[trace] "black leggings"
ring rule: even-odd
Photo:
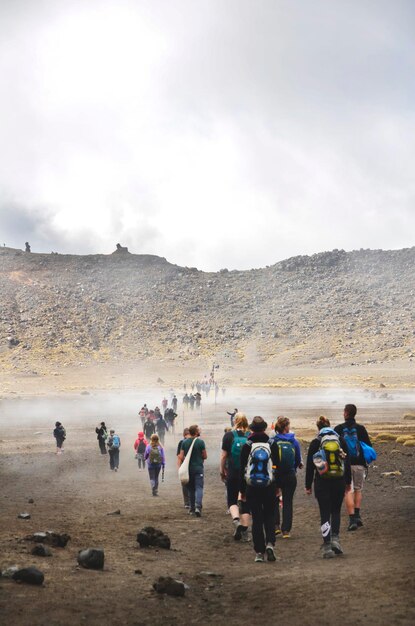
[[[277,482],[277,486],[281,488],[282,494],[282,521],[281,530],[284,532],[290,532],[292,527],[293,513],[293,499],[297,484],[297,478],[295,472],[290,472],[290,473],[280,476]],[[276,515],[276,526],[279,527],[280,523],[279,498],[277,498]]]
[[[335,535],[339,535],[340,526],[341,508],[344,497],[345,489],[345,483],[343,479],[329,479],[324,479],[316,480],[315,485],[315,495],[319,504],[321,520],[321,530],[324,542],[329,543],[331,538],[331,534]]]
[[[247,487],[246,498],[252,517],[252,530],[254,549],[257,553],[265,553],[266,542],[275,545],[275,518],[276,496],[276,490],[275,483],[267,487]]]

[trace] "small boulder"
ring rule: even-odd
[[[70,539],[69,535],[65,533],[57,533],[50,531],[44,532],[38,532],[28,536],[24,539],[38,543],[44,543],[56,547],[65,547]]]
[[[77,559],[79,564],[83,567],[87,569],[102,570],[104,566],[104,551],[101,549],[89,548],[79,551]]]
[[[170,549],[171,545],[170,539],[162,530],[151,527],[144,527],[137,535],[137,541],[140,545],[141,548],[145,547],[154,546],[165,549]]]
[[[52,552],[50,548],[47,546],[43,544],[38,544],[31,549],[31,554],[36,556],[47,557],[52,556]]]
[[[28,513],[21,513],[17,515],[18,519],[20,519],[27,520],[31,518],[31,515]]]
[[[120,509],[116,509],[118,510],[115,510],[106,514],[109,516],[118,515],[122,514],[121,513]]]
[[[42,585],[44,581],[44,575],[41,571],[34,567],[23,568],[18,570],[13,574],[12,578],[17,581],[20,582],[33,585]]]
[[[185,594],[186,586],[182,581],[174,579],[170,577],[159,577],[157,581],[153,585],[153,587],[157,593],[164,594],[177,597],[183,597]]]
[[[1,571],[1,577],[6,578],[12,578],[13,576],[18,570],[19,569],[17,565],[13,565],[15,566],[11,566]]]

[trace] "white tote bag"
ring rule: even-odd
[[[187,484],[189,481],[189,465],[192,452],[194,444],[197,438],[196,436],[193,440],[188,452],[185,457],[183,462],[179,468],[178,471],[179,478],[182,484]]]

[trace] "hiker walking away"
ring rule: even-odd
[[[53,431],[54,438],[55,436],[57,449],[56,450],[56,454],[61,454],[64,450],[63,445],[64,441],[66,438],[66,431],[61,422],[57,421],[55,424],[55,427]]]
[[[138,436],[134,444],[134,448],[137,460],[138,460],[138,468],[145,470],[145,461],[144,457],[146,448],[148,443],[144,436],[144,432],[138,432]]]
[[[156,421],[161,417],[162,417],[160,409],[157,405],[154,410],[154,421]]]
[[[119,468],[119,456],[120,448],[121,444],[120,437],[116,434],[114,429],[110,429],[110,434],[107,441],[107,445],[109,454],[110,469],[117,472]]]
[[[196,409],[199,409],[201,405],[202,396],[201,395],[199,392],[197,392],[194,397],[195,397]]]
[[[172,403],[172,408],[174,412],[177,412],[178,400],[175,394],[174,393],[172,400],[171,405]]]
[[[314,481],[314,493],[319,505],[321,521],[321,531],[323,539],[322,552],[323,558],[331,558],[343,552],[339,539],[341,512],[341,508],[345,492],[350,491],[351,475],[350,464],[347,445],[344,439],[330,427],[330,422],[325,416],[320,416],[316,423],[319,432],[316,438],[311,441],[308,451],[306,466],[305,491],[310,496],[312,492],[312,485]]]
[[[276,496],[275,471],[278,460],[278,449],[275,443],[270,441],[266,433],[267,423],[259,416],[255,416],[249,427],[251,433],[241,451],[240,468],[240,488],[242,501],[246,500],[252,517],[252,534],[255,553],[255,562],[264,562],[266,553],[268,561],[276,561],[274,550],[275,540],[275,516]]]
[[[334,430],[346,440],[351,467],[352,485],[350,492],[346,493],[345,498],[346,507],[349,515],[349,520],[348,531],[353,531],[364,525],[363,524],[360,513],[362,497],[363,484],[367,467],[360,442],[370,446],[372,445],[366,429],[363,425],[357,423],[355,419],[357,409],[354,404],[346,404],[344,408],[344,416],[345,422],[336,426]]]
[[[296,473],[297,469],[303,467],[301,456],[301,451],[299,443],[296,439],[294,433],[290,433],[290,419],[281,415],[277,420],[275,426],[275,435],[272,440],[277,444],[278,452],[278,460],[276,476],[276,485],[282,496],[282,523],[280,527],[280,497],[277,495],[276,520],[275,534],[278,535],[282,533],[282,538],[289,538],[292,526],[293,514],[293,499],[297,484],[297,480]]]
[[[159,437],[161,445],[165,445],[164,444],[166,429],[168,432],[168,425],[165,419],[160,415],[155,424],[156,431]]]
[[[144,457],[147,463],[151,487],[153,496],[158,496],[159,478],[160,471],[163,467],[163,472],[164,474],[165,460],[165,455],[163,447],[160,444],[159,438],[157,434],[152,434],[150,441],[146,448]]]
[[[177,467],[179,468],[181,464],[180,455],[182,444],[184,440],[190,438],[190,432],[188,427],[183,430],[183,438],[179,441],[176,454],[177,460]],[[184,504],[184,509],[190,509],[190,497],[189,493],[188,484],[182,483],[182,489]]]
[[[249,509],[246,501],[238,504],[240,476],[240,458],[242,449],[247,441],[248,435],[248,421],[245,414],[241,413],[237,413],[235,417],[235,429],[225,433],[222,442],[222,449],[220,465],[220,474],[222,481],[226,483],[228,509],[231,515],[234,527],[234,538],[237,542],[242,539],[248,541],[248,529],[250,521]]]
[[[198,425],[193,425],[189,427],[190,437],[183,440],[180,453],[178,458],[180,466],[181,465],[192,444],[195,439],[189,463],[189,479],[188,486],[190,502],[190,508],[189,513],[201,518],[204,484],[204,462],[207,458],[207,453],[205,443],[200,437],[201,431]]]
[[[167,408],[165,414],[165,420],[168,426],[172,433],[176,432],[175,431],[174,426],[175,419],[177,418],[177,413],[172,409],[174,408]]]
[[[238,409],[236,407],[233,412],[227,412],[227,413],[230,417],[230,421],[232,429],[234,426],[234,419],[237,413],[238,413]]]
[[[183,397],[183,404],[184,404],[186,409],[188,408],[189,402],[189,396],[186,392],[185,395]]]
[[[168,401],[166,397],[164,397],[162,401],[163,414],[166,410],[168,405]]]
[[[149,415],[148,415],[145,422],[144,421],[143,430],[145,438],[149,441],[152,435],[155,434],[156,430],[155,424],[153,420],[151,419]]]
[[[108,436],[107,429],[105,423],[106,422],[101,422],[99,426],[95,428],[95,432],[97,433],[97,438],[99,446],[100,451],[103,455],[107,454],[106,444],[106,440]]]
[[[189,399],[190,409],[192,410],[194,409],[195,399],[196,399],[194,395],[192,394],[190,394]]]
[[[140,409],[139,414],[139,415],[141,422],[142,428],[144,425],[144,423],[146,419],[146,414],[147,416],[144,406]]]

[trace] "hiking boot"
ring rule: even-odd
[[[332,535],[331,542],[331,547],[335,554],[340,555],[338,554],[343,554],[343,550],[339,541],[339,536],[337,535]]]
[[[349,523],[347,530],[350,531],[354,531],[358,529],[358,525],[356,521],[357,520],[351,520]]]
[[[276,561],[276,557],[274,551],[274,547],[271,545],[273,544],[268,544],[266,548],[267,559],[269,562],[273,562]]]
[[[290,532],[286,531],[283,531],[282,534],[282,538],[286,538],[284,539],[290,538]]]
[[[326,559],[329,558],[333,558],[335,557],[335,553],[332,548],[330,543],[323,543],[322,548],[321,546],[322,552],[322,557]]]
[[[244,527],[240,524],[239,519],[238,521],[234,521],[235,529],[234,535],[234,540],[239,541],[241,540]]]
[[[250,540],[249,531],[248,533],[248,528],[247,528],[242,532],[241,537],[241,542],[249,542]]]
[[[263,553],[256,553],[255,560],[253,561],[257,562],[261,562],[263,563],[265,561]]]
[[[200,519],[201,515],[201,510],[198,508],[196,508],[194,514],[195,512],[196,517],[199,517]]]
[[[356,517],[355,516],[355,521],[358,527],[363,527],[363,523],[361,518],[360,515]]]
[[[189,515],[194,516],[195,514],[195,510],[190,509],[189,511]]]
[[[277,536],[282,534],[282,532],[280,528],[278,526],[275,530],[275,535]]]

